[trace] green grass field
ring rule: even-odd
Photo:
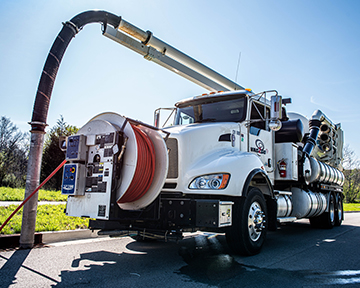
[[[360,203],[344,203],[344,211],[360,211]]]
[[[0,201],[22,201],[24,200],[25,190],[24,188],[18,188],[0,187]],[[66,201],[67,197],[66,195],[62,195],[60,191],[40,190],[39,191],[38,201]]]
[[[38,205],[36,223],[36,232],[47,231],[55,231],[66,230],[83,229],[88,227],[88,219],[84,218],[72,217],[66,216],[64,212],[65,204],[59,205]],[[25,189],[20,189],[5,187],[0,187],[0,201],[23,201],[24,199]],[[3,229],[0,233],[3,234],[13,234],[20,233],[21,229],[22,215],[22,209],[20,209]],[[61,191],[40,190],[38,198],[39,201],[67,201],[67,195],[61,195]],[[11,206],[0,207],[0,226],[6,220],[17,207],[17,205],[9,205]]]
[[[86,229],[88,226],[88,218],[70,217],[65,215],[64,211],[65,207],[65,204],[58,205],[39,205],[37,210],[36,225],[35,232],[50,231],[72,230],[79,229]],[[1,234],[15,234],[21,232],[22,212],[23,208],[20,209],[1,231]],[[4,223],[8,216],[19,206],[15,205],[11,205],[4,207],[0,207],[0,224]]]

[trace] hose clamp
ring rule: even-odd
[[[32,121],[27,123],[30,124],[32,129],[31,130],[30,132],[33,133],[45,133],[45,128],[49,125],[44,122],[36,121]]]
[[[62,23],[63,25],[68,27],[73,30],[74,34],[77,34],[79,31],[78,27],[73,23],[70,21],[66,21],[64,24],[64,22]]]
[[[144,45],[148,45],[148,43],[153,35],[153,33],[152,32],[148,30],[148,31],[145,32],[148,34],[148,35],[146,40],[142,42]]]

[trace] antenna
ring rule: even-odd
[[[240,64],[241,56],[241,51],[240,51],[238,60],[236,73],[235,80],[235,84],[237,81],[238,73]],[[235,89],[236,91],[236,88]]]

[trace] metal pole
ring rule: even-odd
[[[31,132],[31,140],[29,156],[27,171],[27,175],[24,200],[38,187],[40,180],[40,175],[42,155],[44,139],[45,132]],[[27,249],[33,247],[34,243],[34,238],[36,218],[37,207],[38,201],[38,191],[24,206],[22,221],[22,226],[20,238],[20,248]]]
[[[245,88],[220,74],[196,60],[179,50],[156,37],[149,31],[145,31],[128,22],[123,19],[122,18],[120,24],[117,29],[121,30],[139,40],[145,45],[152,47],[161,53],[167,56],[213,81],[220,85],[224,86],[226,91],[227,90],[231,91],[236,90],[241,90],[245,89]]]
[[[87,24],[101,22],[104,26],[111,25],[117,28],[122,18],[106,11],[93,10],[91,11],[86,11],[75,16],[69,21],[63,23],[63,27],[54,42],[49,53],[45,63],[38,87],[34,105],[31,126],[31,142],[27,172],[27,176],[25,192],[25,199],[36,189],[39,184],[42,155],[47,115],[51,97],[52,91],[57,73],[64,54],[72,38]],[[34,235],[35,229],[38,195],[37,191],[34,195],[24,206],[20,244],[20,248],[32,248],[34,243]]]

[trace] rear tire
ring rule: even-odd
[[[335,226],[339,226],[341,225],[344,218],[343,205],[343,199],[341,194],[339,193],[336,194],[335,211]]]
[[[229,246],[235,253],[247,256],[258,254],[262,247],[265,240],[268,225],[267,208],[265,199],[262,193],[258,188],[250,187],[246,198],[242,198],[237,202],[235,204],[233,216],[233,222],[232,226],[228,228],[226,235],[226,239]]]
[[[319,216],[310,218],[310,222],[311,226],[315,228],[319,228],[332,229],[335,225],[336,214],[335,211],[336,204],[336,199],[334,193],[330,193],[329,198],[329,203],[328,212],[325,212]]]

